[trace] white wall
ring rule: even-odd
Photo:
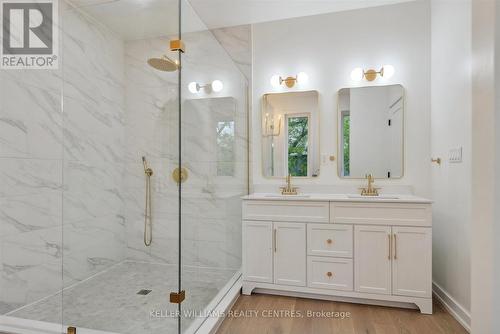
[[[323,155],[337,155],[337,91],[344,87],[351,87],[355,85],[350,78],[350,73],[355,67],[378,68],[385,64],[392,64],[396,69],[396,75],[390,80],[378,79],[373,85],[401,83],[405,88],[407,100],[406,121],[406,157],[405,176],[402,180],[376,181],[380,185],[412,185],[418,195],[428,196],[430,192],[430,45],[430,7],[427,1],[416,1],[403,4],[336,13],[257,24],[253,26],[253,108],[252,116],[253,172],[254,184],[278,185],[284,182],[280,179],[269,180],[263,177],[261,168],[261,139],[260,118],[261,98],[263,94],[275,91],[318,90],[320,94],[320,148]],[[359,180],[339,180],[336,163],[328,160],[321,166],[320,177],[296,182],[302,184],[345,185],[359,185]],[[309,74],[309,83],[290,89],[281,88],[273,89],[269,80],[273,74],[294,75],[303,70]]]
[[[443,298],[452,298],[455,302],[455,310],[470,326],[470,307],[471,303],[470,286],[470,255],[472,158],[471,153],[471,31],[471,0],[454,1],[433,0],[431,5],[432,17],[432,30],[431,99],[432,115],[431,120],[432,156],[442,158],[442,166],[432,165],[432,198],[435,202],[433,208],[433,280]],[[449,150],[456,147],[463,147],[463,163],[448,163]]]
[[[498,277],[494,277],[495,265],[495,257],[500,260],[500,254],[495,254],[495,244],[500,244],[494,239],[498,239],[498,216],[499,200],[498,187],[499,163],[496,159],[500,156],[497,151],[500,133],[497,122],[499,118],[495,98],[495,60],[495,42],[496,16],[496,6],[497,0],[472,0],[472,162],[472,214],[473,220],[471,238],[471,303],[472,333],[477,334],[498,333],[498,309],[493,309],[496,296],[498,299]]]

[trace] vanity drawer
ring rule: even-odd
[[[319,257],[308,257],[308,287],[314,288],[331,289],[336,290],[353,291],[353,261],[350,259]]]
[[[322,256],[339,257],[352,258],[353,248],[353,225],[325,224],[307,224],[307,243],[308,255],[313,256]]]
[[[343,202],[332,202],[330,205],[330,216],[331,222],[339,224],[386,225],[411,226],[432,226],[432,213],[430,204],[384,203],[365,203]]]
[[[251,220],[285,222],[304,222],[329,223],[329,202],[299,201],[291,201],[271,200],[267,201],[251,200],[244,200],[243,205],[242,212],[244,220]]]

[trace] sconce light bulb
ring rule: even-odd
[[[309,78],[307,74],[308,73],[303,72],[299,72],[301,73],[298,73],[297,78],[297,82],[301,84],[306,84],[308,82]]]
[[[223,81],[218,80],[214,80],[211,85],[214,92],[218,92],[222,91],[222,90],[224,86],[222,82]]]
[[[351,73],[351,79],[354,81],[359,81],[363,80],[364,76],[364,70],[361,68],[355,68]]]
[[[390,79],[395,73],[395,68],[391,65],[384,65],[383,68],[383,77],[387,79]]]
[[[272,86],[272,87],[276,88],[280,86],[281,82],[280,77],[279,75],[273,75],[270,80],[270,82]]]
[[[191,82],[190,84],[189,82],[188,89],[189,91],[194,94],[198,93],[200,89],[200,86],[195,82]]]

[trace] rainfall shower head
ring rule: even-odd
[[[160,58],[152,58],[148,59],[147,63],[152,67],[158,70],[168,72],[172,72],[178,70],[179,66],[177,62],[176,61],[171,59],[165,55],[164,55]]]

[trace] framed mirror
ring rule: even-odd
[[[376,86],[341,89],[338,94],[338,132],[339,136],[338,167],[338,173],[341,178],[364,178],[368,173],[379,179],[391,179],[403,177],[404,169],[404,112],[405,104],[404,87],[400,85],[390,85],[388,86]]]
[[[284,177],[289,174],[295,177],[318,177],[320,167],[319,140],[319,104],[317,91],[305,91],[303,92],[295,92],[264,94],[262,102],[262,153],[263,173],[264,177]]]

